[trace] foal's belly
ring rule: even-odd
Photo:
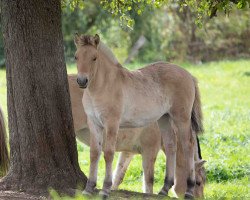
[[[141,103],[137,104],[138,103],[133,103],[127,106],[124,110],[120,123],[120,127],[125,128],[129,128],[140,127],[148,125],[149,123],[157,121],[159,118],[168,112],[170,107],[169,103],[167,101],[158,104],[154,102]]]

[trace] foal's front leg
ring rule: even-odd
[[[105,128],[106,130],[106,137],[104,149],[104,157],[106,165],[106,170],[105,177],[102,190],[100,191],[100,195],[102,195],[104,197],[108,197],[112,186],[112,166],[114,155],[116,143],[117,135],[119,127],[119,124],[116,124],[112,122],[113,123],[108,123]]]
[[[89,178],[87,182],[87,184],[83,192],[83,194],[89,195],[93,194],[94,190],[96,186],[97,178],[98,164],[102,149],[103,135],[103,128],[100,127],[95,125],[89,118],[88,120],[88,124],[90,131],[90,163]]]

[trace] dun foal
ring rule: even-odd
[[[155,160],[157,155],[158,151],[162,148],[165,154],[167,153],[162,147],[161,134],[158,126],[156,122],[146,127],[140,128],[124,129],[120,129],[117,138],[116,151],[121,152],[119,155],[119,160],[114,174],[112,189],[118,189],[118,187],[121,183],[125,175],[125,173],[132,159],[135,154],[141,154],[142,156],[144,176],[143,192],[149,193],[153,193],[154,167]],[[82,101],[83,91],[76,82],[77,76],[75,75],[68,75],[68,79],[71,102],[74,125],[76,136],[78,140],[89,146],[90,142],[90,133],[87,124],[87,117],[85,113],[82,105]],[[205,183],[205,173],[203,165],[204,163],[198,150],[198,145],[195,152],[195,171],[196,183],[194,191],[194,196],[198,198],[203,196],[203,190]],[[178,184],[176,188],[175,188],[177,192],[185,190],[185,185]],[[180,178],[182,178],[182,174],[180,174]]]
[[[88,181],[84,193],[88,194],[92,194],[96,185],[98,164],[101,152],[103,148],[106,167],[106,172],[102,190],[100,194],[104,196],[108,196],[112,185],[112,164],[116,145],[117,135],[119,128],[132,128],[145,126],[153,122],[158,121],[162,136],[163,143],[168,156],[166,166],[168,166],[163,187],[161,191],[162,194],[167,194],[169,189],[173,186],[174,182],[175,172],[181,171],[187,187],[185,194],[185,198],[192,198],[194,193],[195,181],[195,171],[194,156],[195,138],[193,132],[197,133],[202,131],[201,110],[198,87],[195,78],[185,70],[175,65],[162,62],[154,63],[135,71],[130,71],[118,64],[114,62],[112,57],[102,51],[99,45],[100,41],[99,35],[91,36],[83,36],[75,36],[75,42],[77,49],[75,56],[77,64],[78,76],[77,81],[80,87],[85,89],[82,101],[87,116],[88,124],[91,133],[90,142],[90,172]],[[103,130],[105,130],[105,143],[103,147],[103,134]],[[180,158],[176,160],[176,156]]]
[[[125,174],[125,172],[130,162],[135,154],[142,154],[144,177],[144,184],[143,191],[147,193],[153,193],[153,183],[152,181],[154,177],[154,166],[155,160],[159,151],[161,147],[161,136],[159,128],[157,123],[152,123],[147,126],[142,128],[123,129],[119,130],[115,150],[121,152],[117,166],[116,175],[114,178],[113,186],[115,190],[121,182]],[[68,77],[69,87],[71,102],[75,133],[78,140],[89,146],[90,146],[90,132],[87,123],[87,117],[84,111],[82,103],[83,90],[79,88],[78,84],[76,82],[76,75],[69,75]],[[103,143],[103,148],[105,145],[105,140]]]

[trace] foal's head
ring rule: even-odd
[[[77,65],[77,69],[78,73],[77,80],[78,83],[80,88],[85,88],[88,86],[89,78],[90,73],[93,71],[96,65],[98,57],[98,53],[97,48],[99,44],[100,40],[99,36],[96,34],[95,36],[83,35],[80,36],[78,35],[75,36],[74,41],[77,48],[77,50],[75,54],[75,58]]]
[[[204,190],[206,179],[204,164],[207,161],[203,160],[200,160],[195,162],[195,173],[196,183],[194,191],[194,197],[199,198],[203,197],[204,193]]]

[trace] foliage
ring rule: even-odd
[[[102,41],[106,42],[115,52],[121,64],[126,59],[131,49],[140,36],[143,35],[146,39],[146,43],[140,50],[137,56],[134,57],[134,62],[151,62],[161,60],[173,61],[174,60],[186,60],[197,63],[229,58],[246,58],[250,57],[250,40],[248,39],[250,32],[250,26],[249,22],[250,14],[246,9],[248,5],[247,1],[237,1],[238,3],[243,2],[242,10],[238,11],[234,5],[237,5],[227,0],[228,4],[222,4],[223,1],[211,1],[181,0],[175,1],[171,0],[167,1],[149,1],[145,0],[127,1],[107,0],[103,1],[93,0],[63,0],[62,7],[63,7],[62,26],[63,31],[66,62],[73,62],[75,47],[73,41],[74,32],[89,34],[93,34],[98,33],[101,37]],[[217,13],[218,16],[208,20],[207,17],[203,18],[203,29],[197,28],[197,16],[207,16],[199,13],[209,8],[210,3],[213,7],[219,3],[218,9],[224,9],[220,6],[231,5],[227,6],[226,13],[230,12],[229,18],[223,14]],[[0,66],[4,65],[3,43],[1,34],[0,39]],[[126,25],[128,18],[132,20],[128,28]],[[117,10],[111,15],[112,8]],[[128,10],[121,10],[121,8],[125,9],[126,6]],[[126,19],[120,19],[119,15]],[[201,8],[202,6],[207,8]]]
[[[176,0],[178,1],[170,0],[153,0],[155,1],[149,0],[101,0],[100,3],[105,10],[106,10],[114,17],[118,16],[123,24],[125,24],[132,29],[134,24],[134,20],[130,13],[136,13],[140,15],[149,8],[150,9],[160,8],[165,5],[175,4],[175,5],[179,6],[182,11],[186,6],[195,11],[196,21],[197,25],[202,26],[202,21],[203,23],[204,18],[208,17],[213,18],[211,17],[217,16],[217,12],[223,12],[226,14],[230,13],[235,6],[238,9],[244,9],[250,6],[250,0],[215,0],[217,1],[211,0]],[[63,5],[69,3],[71,7],[74,7],[80,5],[83,9],[84,5],[83,0],[63,0]]]
[[[249,21],[250,13],[245,10],[239,11],[235,9],[231,11],[230,17],[221,14],[209,20],[204,21],[202,30],[198,28],[195,22],[196,16],[196,10],[191,7],[169,2],[169,6],[163,6],[158,9],[146,6],[140,14],[130,9],[129,13],[134,22],[133,31],[121,24],[120,18],[114,18],[95,1],[89,1],[85,0],[83,9],[75,7],[73,11],[70,5],[65,5],[63,12],[62,23],[65,46],[65,55],[68,62],[73,61],[75,48],[73,41],[73,36],[75,32],[90,34],[98,33],[101,37],[102,41],[106,42],[115,52],[121,64],[126,59],[131,49],[142,34],[146,39],[146,43],[140,50],[138,54],[133,61],[138,62],[151,62],[161,60],[173,61],[174,60],[188,60],[196,63],[228,58],[246,58],[250,57],[250,42],[248,38],[250,31]]]
[[[98,33],[101,37],[103,42],[110,44],[120,58],[122,57],[125,59],[127,54],[127,50],[129,46],[128,37],[129,36],[126,31],[124,31],[122,26],[120,26],[119,21],[112,18],[109,13],[102,9],[102,7],[94,1],[84,1],[85,8],[81,9],[75,6],[73,10],[69,3],[63,7],[62,26],[64,38],[65,51],[66,61],[69,62],[73,62],[74,60],[75,44],[74,46],[73,38],[75,33],[94,34]]]

